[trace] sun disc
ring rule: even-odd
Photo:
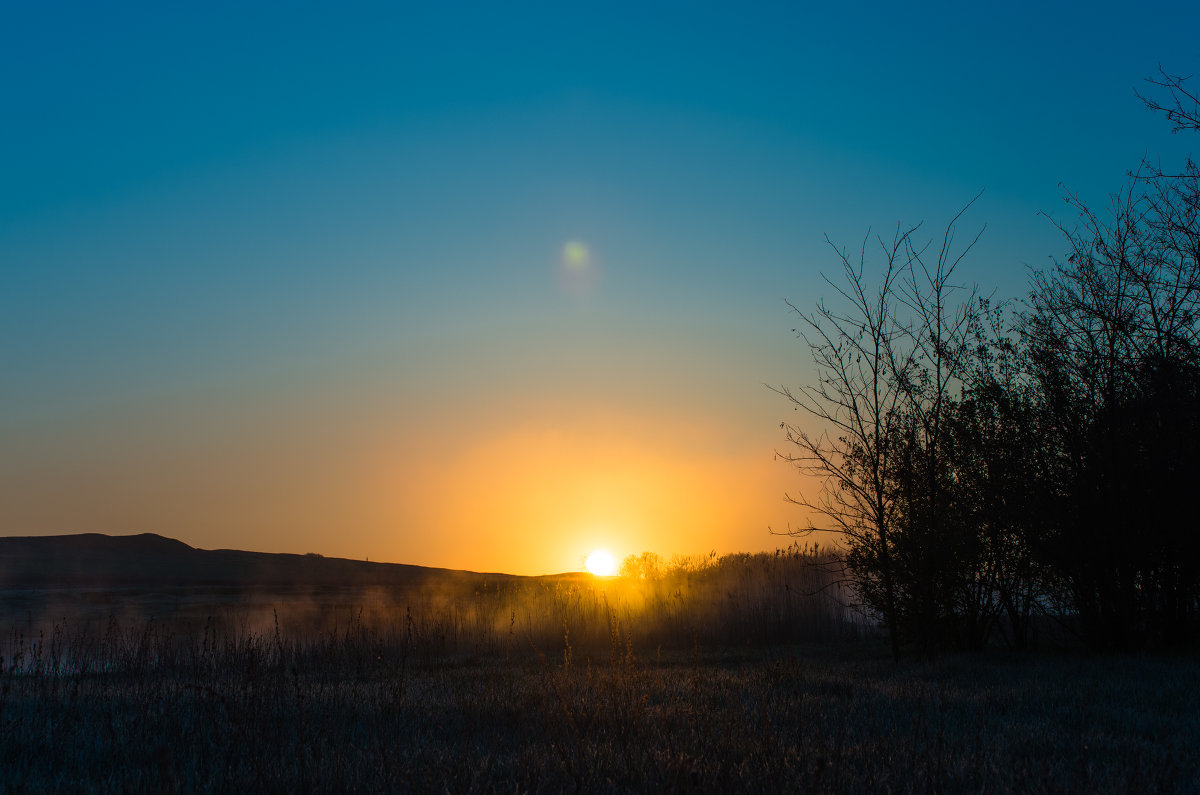
[[[585,566],[588,571],[594,575],[599,576],[611,576],[616,573],[617,568],[614,556],[606,550],[598,549],[589,554],[585,561]]]

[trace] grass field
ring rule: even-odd
[[[1065,652],[1019,655],[1002,652],[893,663],[865,625],[801,585],[818,570],[800,556],[737,556],[710,567],[683,567],[649,584],[574,578],[437,595],[405,605],[374,591],[357,606],[344,592],[274,594],[205,605],[198,595],[136,594],[141,606],[175,604],[163,617],[117,613],[111,601],[73,616],[16,621],[5,639],[0,674],[0,788],[5,791],[190,792],[432,791],[763,792],[1200,792],[1200,662],[1194,658],[1094,657]]]

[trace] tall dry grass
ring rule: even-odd
[[[145,792],[314,791],[895,792],[1167,792],[1200,790],[1200,668],[1194,659],[981,656],[892,664],[834,596],[837,575],[801,549],[772,556],[736,556],[669,563],[648,576],[600,581],[584,577],[490,583],[427,595],[375,594],[356,600],[339,593],[294,604],[268,600],[211,614],[181,610],[169,617],[58,618],[46,628],[29,619],[9,630],[0,661],[0,791]]]

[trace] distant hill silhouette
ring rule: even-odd
[[[123,536],[90,533],[77,535],[0,537],[0,588],[33,587],[234,586],[248,588],[292,586],[420,586],[428,582],[480,577],[476,573],[411,565],[368,562],[314,555],[263,553],[224,549],[208,550],[194,548],[182,542],[151,533]],[[508,578],[512,575],[490,574],[488,578]]]

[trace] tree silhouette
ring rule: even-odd
[[[947,224],[939,247],[913,243],[920,227],[898,228],[890,243],[878,238],[879,276],[868,276],[868,236],[856,257],[836,247],[842,279],[832,282],[833,301],[796,314],[816,372],[803,388],[775,387],[806,419],[782,425],[790,448],[778,455],[816,479],[818,486],[787,498],[809,509],[810,523],[795,533],[828,530],[841,536],[845,569],[862,605],[881,620],[895,656],[907,645],[929,655],[943,647],[980,648],[998,637],[1014,648],[1027,646],[1042,615],[1071,627],[1091,646],[1118,650],[1200,642],[1200,518],[1193,494],[1200,480],[1200,174],[1190,158],[1177,174],[1145,161],[1102,212],[1069,192],[1065,202],[1077,215],[1073,224],[1055,222],[1065,239],[1068,255],[1047,272],[1034,273],[1025,311],[992,305],[952,283],[955,268],[979,238],[956,248],[953,233],[968,205]],[[1200,131],[1200,102],[1187,88],[1187,79],[1161,72],[1148,82],[1169,94],[1163,101],[1141,97],[1150,109],[1164,113],[1177,131]]]
[[[810,511],[810,524],[794,532],[831,531],[842,537],[848,573],[865,608],[882,618],[894,656],[905,642],[914,641],[927,651],[935,647],[947,601],[941,585],[949,579],[946,568],[957,564],[947,556],[944,489],[939,470],[944,454],[945,420],[957,372],[962,368],[972,300],[953,301],[952,272],[979,237],[957,249],[953,233],[966,207],[946,226],[939,249],[913,243],[920,226],[898,229],[889,243],[877,238],[882,265],[875,285],[866,277],[868,236],[856,258],[833,244],[842,269],[842,281],[826,280],[838,298],[836,305],[821,301],[811,313],[790,306],[802,323],[796,333],[808,345],[816,371],[815,383],[796,389],[773,387],[818,427],[815,431],[795,423],[782,423],[790,450],[777,454],[820,482],[816,489],[787,497]]]
[[[1066,203],[1078,213],[1074,227],[1059,224],[1070,254],[1048,273],[1037,274],[1023,332],[1048,417],[1046,443],[1058,459],[1058,496],[1049,506],[1053,519],[1043,547],[1045,562],[1058,573],[1088,643],[1103,648],[1132,648],[1196,638],[1199,528],[1192,491],[1199,481],[1200,424],[1200,242],[1198,172],[1190,159],[1181,174],[1167,174],[1146,162],[1101,212],[1070,194]],[[1196,129],[1195,99],[1184,90],[1184,78],[1165,77],[1152,83],[1169,89],[1172,99],[1149,107],[1164,111],[1178,129]]]

